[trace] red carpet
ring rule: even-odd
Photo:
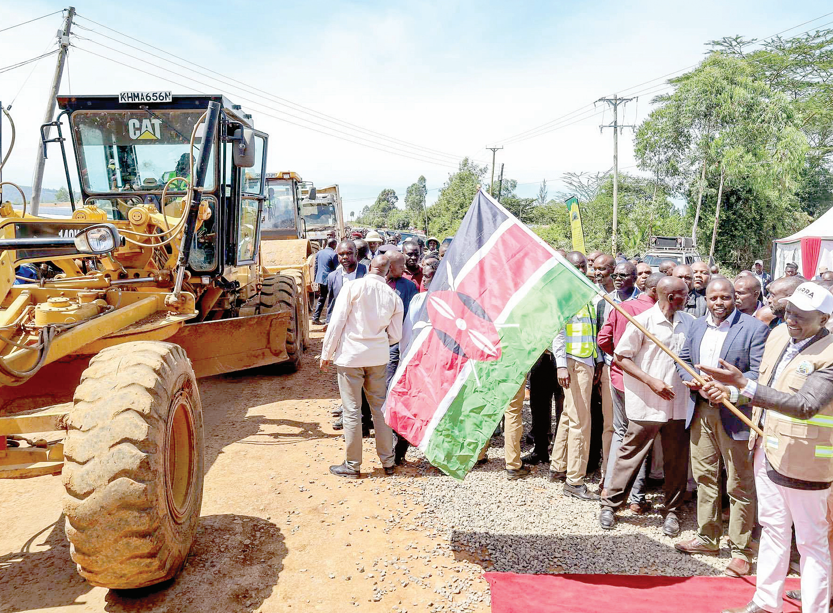
[[[491,587],[492,613],[661,613],[668,612],[699,613],[718,613],[725,607],[744,606],[754,594],[755,578],[739,579],[713,576],[705,577],[632,576],[618,575],[532,575],[508,573],[484,573]],[[796,603],[786,599],[784,613],[796,613],[800,610]],[[787,589],[799,589],[799,579],[787,579]]]

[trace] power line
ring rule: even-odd
[[[242,86],[250,93],[270,100],[275,103],[312,115],[329,122],[334,123],[371,135],[375,138],[385,140],[415,149],[419,149],[432,154],[452,159],[456,161],[464,157],[455,154],[451,154],[392,137],[386,135],[340,119],[299,104],[233,78],[174,54],[86,17],[82,15],[82,18],[101,27],[163,53],[168,57],[162,57],[114,38],[88,27],[82,26],[86,30],[119,43],[186,69],[197,72],[168,58],[172,57],[202,69],[237,84],[238,89]],[[204,73],[197,73],[207,77]]]
[[[371,144],[365,143],[310,127],[287,119],[262,110],[262,105],[254,103],[257,107],[261,107],[260,113],[268,117],[328,136],[387,153],[409,158],[414,160],[446,167],[456,167],[456,165],[447,162],[415,156],[419,153],[413,151],[414,155],[398,150],[382,149],[385,145],[378,143],[378,147]],[[209,93],[182,83],[119,61],[92,51],[83,47],[73,44],[75,48],[97,57],[137,71],[198,93],[205,94]],[[170,74],[191,80],[202,85],[214,88],[210,85],[172,71],[168,71]],[[265,107],[277,112],[284,112],[270,107]],[[148,62],[143,63],[156,66]]]
[[[574,115],[588,112],[586,108],[592,105],[589,103],[570,112],[546,123],[496,142],[501,142],[505,144],[513,144],[548,133],[555,130],[546,130],[546,128],[559,124],[568,119],[574,119]],[[632,96],[637,94],[631,91],[644,85],[668,78],[673,75],[687,71],[698,66],[699,62],[624,89],[618,91]],[[779,36],[784,33],[833,14],[830,12],[786,29],[762,39],[767,40]],[[753,39],[742,44],[741,47],[760,42]],[[833,22],[822,24],[815,29],[821,28]],[[796,37],[811,31],[812,29],[796,35]]]
[[[43,19],[63,12],[63,9],[38,17],[1,29],[0,28],[0,33],[34,22]]]
[[[15,64],[0,68],[0,74],[22,67],[31,63],[36,62],[48,56],[53,55],[61,49],[57,49],[50,52],[45,53],[39,56],[22,61]]]
[[[293,114],[286,111],[269,106],[247,97],[235,94],[236,99],[248,101],[252,104],[252,108],[263,107],[268,109],[320,127],[350,137],[356,138],[371,144],[389,148],[384,151],[395,153],[404,150],[400,147],[369,140],[368,138],[313,121],[305,117]],[[204,82],[184,74],[175,72],[163,66],[156,64],[85,37],[74,36],[78,39],[88,41],[105,48],[158,69],[166,71],[176,76],[187,79],[209,88],[216,89],[214,84]],[[438,158],[429,154],[416,151],[405,151],[409,154],[420,156],[420,158],[444,165],[451,165],[452,161]],[[309,127],[302,124],[293,124],[305,128]],[[292,123],[280,117],[272,116],[278,119]],[[359,144],[364,144],[357,141],[350,141]]]

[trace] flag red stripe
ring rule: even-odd
[[[455,382],[467,359],[449,351],[431,330],[428,337],[410,361],[395,386],[390,390],[387,400],[387,417],[389,425],[412,444],[419,445],[435,412]],[[491,248],[459,284],[456,290],[477,300],[492,320],[496,320],[510,299],[522,286],[530,276],[553,256],[548,250],[530,237],[520,225],[514,225],[502,234]]]
[[[457,291],[476,299],[493,321],[497,319],[511,297],[517,292],[530,276],[552,257],[551,253],[542,245],[532,240],[521,226],[514,225],[503,234],[489,251],[459,284]]]

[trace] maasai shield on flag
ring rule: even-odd
[[[434,466],[461,480],[471,468],[533,364],[551,344],[558,330],[597,293],[597,287],[487,194],[479,190],[438,270],[418,315],[411,342],[404,351],[387,398],[385,413],[387,423],[414,445],[419,447]]]

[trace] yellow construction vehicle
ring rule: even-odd
[[[44,142],[59,142],[71,196],[73,192],[62,122],[68,121],[81,198],[70,219],[44,219],[18,213],[6,202],[0,212],[0,478],[21,478],[64,471],[66,532],[79,573],[92,584],[112,588],[137,588],[164,581],[179,572],[188,554],[199,519],[203,488],[203,422],[197,377],[283,363],[296,368],[303,352],[303,302],[297,274],[270,274],[262,264],[260,245],[268,135],[255,130],[250,116],[221,96],[173,96],[168,92],[128,92],[125,96],[59,96],[58,137]],[[69,387],[70,405],[43,409],[49,402],[62,400]],[[47,442],[44,433],[64,430],[65,439]],[[25,399],[36,411],[16,412]]]
[[[262,239],[261,249],[263,265],[268,272],[293,277],[296,281],[297,289],[300,295],[307,296],[311,295],[314,269],[314,253],[319,245],[308,240],[305,221],[301,215],[302,186],[306,185],[297,173],[288,171],[266,174],[266,199],[264,206],[261,235]],[[309,343],[309,300],[302,300],[303,308],[298,319],[299,325],[298,337],[303,339],[303,344],[306,348]],[[312,187],[313,195],[316,188]]]

